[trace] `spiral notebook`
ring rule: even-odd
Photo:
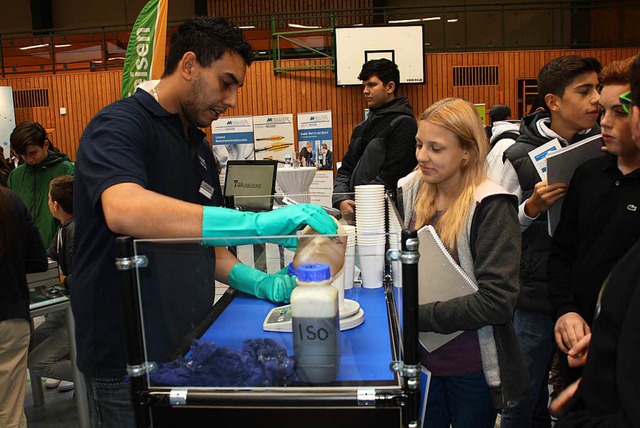
[[[440,301],[445,301],[477,292],[477,286],[454,260],[431,225],[427,225],[418,231],[420,259],[418,265],[418,292],[419,304],[423,304]],[[449,334],[442,334],[431,332],[419,332],[419,342],[431,353],[463,332],[459,331]]]

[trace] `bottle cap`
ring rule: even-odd
[[[297,269],[297,277],[299,281],[306,282],[319,282],[327,280],[331,278],[330,269],[329,265],[324,263],[314,263],[312,264],[304,264],[300,265]]]

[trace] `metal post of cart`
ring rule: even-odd
[[[403,349],[402,374],[406,381],[405,386],[408,395],[407,404],[408,408],[406,414],[409,419],[404,424],[410,428],[416,428],[420,426],[419,415],[420,389],[420,369],[418,339],[418,262],[419,258],[417,230],[402,230],[402,236],[401,247],[402,251],[400,257],[402,262],[403,294],[403,322],[402,335]]]
[[[135,256],[133,248],[133,241],[131,237],[117,237],[116,242],[116,266],[121,275],[121,290],[125,321],[127,328],[126,344],[128,353],[127,370],[131,385],[136,426],[140,428],[149,426],[149,407],[146,392],[147,387],[146,376],[148,366],[144,359],[144,355],[142,335],[142,326],[139,308],[139,299],[136,284],[136,267],[142,267],[146,265],[145,258]]]

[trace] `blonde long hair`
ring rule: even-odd
[[[436,230],[449,250],[454,249],[457,235],[465,226],[467,215],[473,201],[476,188],[486,177],[486,158],[488,151],[488,144],[486,140],[486,135],[479,116],[474,106],[468,102],[459,98],[447,98],[436,102],[421,114],[419,121],[426,121],[444,128],[455,134],[461,147],[468,153],[468,157],[461,167],[461,179],[459,187],[454,191],[453,200],[436,225]],[[429,223],[435,213],[435,200],[438,186],[422,180],[414,206],[417,229]]]

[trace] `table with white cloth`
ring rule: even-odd
[[[310,202],[310,196],[309,189],[315,176],[317,169],[314,167],[297,167],[279,166],[277,172],[276,180],[285,195],[290,195],[296,202],[305,203]]]

